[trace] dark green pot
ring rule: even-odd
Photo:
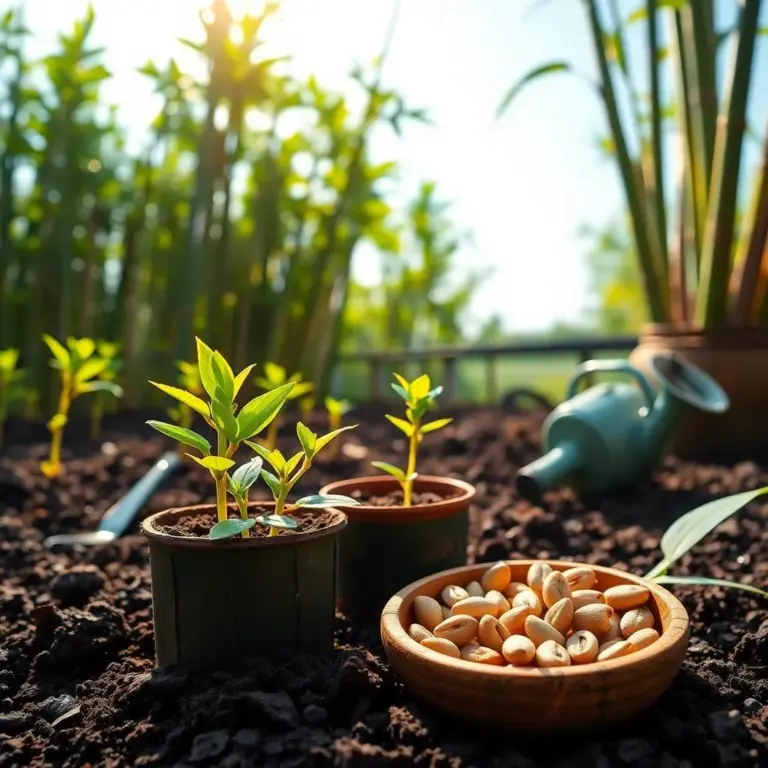
[[[466,564],[470,504],[475,492],[474,487],[463,481],[431,476],[418,476],[413,489],[418,492],[432,492],[446,497],[443,501],[408,507],[380,507],[363,505],[342,508],[348,517],[348,524],[340,539],[338,601],[340,609],[348,616],[360,620],[376,620],[389,598],[408,584],[436,572]],[[350,495],[358,491],[365,497],[386,494],[400,487],[396,480],[388,476],[376,476],[336,482],[324,487],[320,493]]]
[[[206,670],[236,667],[248,658],[286,659],[302,653],[329,654],[333,648],[338,536],[347,523],[345,513],[335,510],[332,524],[322,530],[278,536],[218,541],[169,535],[160,528],[179,518],[213,510],[212,504],[163,511],[148,518],[142,523],[142,530],[149,539],[157,664],[175,664],[185,668]],[[273,503],[259,502],[251,505],[266,509],[273,507]]]

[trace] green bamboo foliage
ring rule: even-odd
[[[716,27],[714,0],[647,0],[627,18],[621,18],[617,1],[582,0],[594,46],[598,75],[598,89],[610,131],[613,153],[624,189],[649,315],[652,321],[704,328],[761,323],[768,315],[768,250],[768,187],[763,169],[768,165],[768,139],[756,167],[750,169],[754,193],[744,216],[738,217],[739,192],[747,182],[740,173],[750,89],[754,87],[754,57],[763,0],[733,0],[730,6],[737,20],[731,35]],[[644,23],[648,72],[647,115],[637,109],[639,88],[628,63],[624,38],[627,25]],[[523,85],[552,72],[570,69],[566,61],[541,65],[518,80],[502,100],[500,110],[505,110]],[[716,59],[721,44],[730,45],[731,61],[722,81],[718,81]],[[616,84],[620,81],[630,96],[629,122],[622,111]],[[673,162],[682,164],[674,191],[666,188]],[[670,155],[666,138],[672,130],[678,131],[680,148]],[[674,94],[674,110],[665,103],[669,92]],[[608,24],[603,16],[606,7],[610,14]]]
[[[282,58],[263,55],[264,32],[278,4],[271,3],[260,13],[233,18],[224,0],[213,0],[196,38],[181,42],[198,55],[207,75],[197,81],[173,60],[148,62],[139,70],[161,101],[140,151],[128,152],[116,108],[103,102],[102,86],[111,76],[105,65],[105,52],[93,43],[94,13],[92,9],[59,36],[56,49],[40,60],[27,59],[22,43],[30,34],[17,10],[0,17],[0,63],[9,75],[0,88],[0,347],[20,348],[30,390],[39,392],[38,416],[56,406],[54,383],[40,336],[107,338],[121,350],[119,380],[129,407],[160,403],[146,387],[146,380],[169,380],[178,374],[173,361],[190,359],[193,335],[202,333],[234,363],[271,360],[314,381],[322,398],[338,348],[361,344],[369,317],[382,311],[382,295],[371,295],[367,313],[360,305],[362,294],[352,280],[352,265],[360,244],[374,244],[384,264],[400,262],[402,236],[412,229],[407,212],[393,210],[382,191],[398,177],[395,162],[372,162],[369,149],[370,133],[384,124],[397,131],[426,117],[381,84],[382,62],[350,73],[364,97],[362,109],[315,80],[291,77]],[[427,312],[450,311],[436,297]],[[92,415],[95,435],[102,417],[96,402]]]

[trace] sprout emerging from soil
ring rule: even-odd
[[[215,482],[218,524],[227,521],[227,471],[236,465],[232,458],[241,443],[257,435],[275,419],[294,386],[292,381],[251,400],[239,410],[234,400],[255,365],[249,365],[236,376],[230,365],[218,351],[214,351],[198,338],[197,343],[199,376],[207,399],[179,388],[154,382],[150,383],[200,415],[216,433],[216,446],[215,453],[208,439],[188,428],[157,421],[146,422],[162,434],[198,451],[202,457],[187,453],[192,459],[210,471]]]
[[[24,393],[23,388],[23,381],[27,372],[17,368],[19,357],[18,350],[10,348],[0,351],[0,444],[2,446],[4,427],[8,414],[8,407],[12,401],[22,398]]]
[[[410,382],[395,372],[396,383],[391,384],[392,388],[402,398],[406,405],[406,420],[390,415],[386,415],[387,419],[405,434],[409,441],[408,462],[405,471],[386,462],[372,462],[373,466],[395,477],[399,482],[403,491],[403,505],[407,507],[412,505],[413,482],[417,476],[417,452],[424,435],[441,429],[453,421],[449,417],[423,424],[422,420],[428,410],[434,407],[437,398],[443,391],[442,385],[431,389],[430,377],[424,374]]]
[[[299,400],[313,392],[315,386],[310,382],[304,381],[302,376],[299,372],[289,376],[285,368],[273,362],[267,362],[264,366],[264,375],[256,378],[253,382],[259,387],[268,391],[289,383],[294,383],[295,385],[290,394],[288,400]],[[272,422],[266,436],[265,447],[271,450],[275,448],[281,420],[279,417]]]
[[[96,355],[97,347],[95,341],[89,338],[68,338],[65,346],[51,336],[44,334],[43,339],[53,355],[51,366],[58,370],[60,375],[60,390],[57,411],[47,424],[52,436],[49,459],[41,464],[41,470],[48,477],[53,478],[60,475],[62,468],[60,457],[64,429],[67,423],[72,402],[81,394],[106,392],[118,398],[124,393],[121,388],[105,376],[110,363],[109,359]]]

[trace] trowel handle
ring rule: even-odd
[[[635,379],[643,393],[648,408],[652,409],[655,398],[655,393],[648,379],[636,368],[627,361],[618,359],[616,360],[593,360],[582,363],[576,370],[568,385],[567,399],[572,399],[578,392],[578,386],[583,377],[596,373],[626,373]]]

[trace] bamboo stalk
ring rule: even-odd
[[[603,44],[604,35],[595,0],[584,0],[589,18],[602,88],[603,101],[612,135],[614,139],[619,166],[631,219],[651,319],[655,322],[665,322],[669,320],[668,297],[664,280],[665,276],[658,253],[654,253],[644,201],[644,191],[639,189],[626,142],[622,123],[618,110],[612,79]]]
[[[701,270],[695,320],[698,325],[709,328],[721,325],[726,319],[727,292],[732,258],[742,143],[746,125],[746,111],[754,49],[760,10],[761,0],[751,0],[742,5],[739,23],[739,32],[729,74],[726,78],[728,85],[723,110],[718,123],[709,200],[707,223],[701,261]]]

